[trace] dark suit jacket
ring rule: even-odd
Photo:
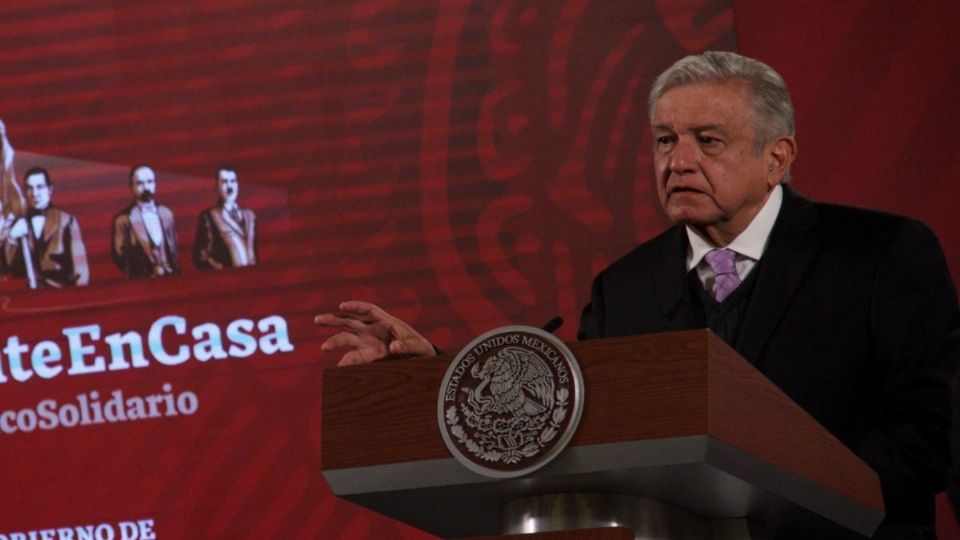
[[[85,286],[89,281],[89,269],[86,252],[77,220],[74,216],[55,207],[47,209],[44,227],[40,238],[35,238],[29,220],[27,224],[30,231],[25,237],[32,259],[38,285],[50,287]],[[8,238],[5,247],[5,261],[12,275],[23,278],[26,274],[20,240]]]
[[[948,382],[960,355],[955,330],[960,324],[955,290],[935,234],[917,221],[884,213],[807,201],[786,187],[783,204],[758,268],[757,280],[734,348],[878,472],[887,509],[886,532],[895,531],[895,524],[932,526],[933,494],[943,489],[948,456]],[[687,238],[683,226],[675,226],[626,255],[595,278],[591,301],[582,314],[580,339],[688,329],[695,325],[694,305],[686,275]],[[915,532],[904,531],[899,537],[910,538]]]
[[[222,207],[218,206],[207,209],[200,214],[193,248],[193,262],[197,269],[204,270],[219,269],[243,266],[235,263],[235,249],[227,237],[231,237],[242,243],[248,265],[256,264],[257,260],[256,251],[256,217],[254,211],[247,209],[239,209],[243,218],[242,223],[237,223],[226,214]]]
[[[162,269],[162,274],[180,273],[177,246],[177,240],[172,210],[157,203],[157,210],[163,233],[163,245],[156,248],[153,246],[146,229],[139,207],[134,203],[115,216],[113,221],[112,244],[111,254],[114,262],[127,278],[134,279],[153,277]]]

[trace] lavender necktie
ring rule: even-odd
[[[734,262],[737,253],[728,249],[713,249],[706,254],[704,258],[713,270],[715,275],[714,286],[714,297],[718,302],[722,302],[741,284],[741,280],[736,270]]]

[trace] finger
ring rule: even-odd
[[[431,356],[435,356],[436,352],[432,345],[426,340],[420,336],[413,338],[393,340],[388,347],[390,353],[396,355]]]
[[[404,343],[400,340],[393,340],[388,344],[388,349],[391,354],[406,354],[406,347]]]
[[[374,356],[360,351],[354,350],[344,354],[338,362],[337,366],[345,366],[371,363],[379,359]]]
[[[324,313],[314,316],[314,323],[318,325],[329,326],[336,324],[336,316],[330,313]]]
[[[351,300],[343,302],[337,307],[345,314],[349,313],[361,320],[366,320],[366,322],[372,322],[386,319],[389,315],[377,305],[367,302]]]
[[[333,322],[334,319],[351,319],[365,321],[372,321],[375,316],[377,321],[384,312],[376,306],[367,302],[353,301],[347,301],[340,304],[338,307],[340,311],[335,313],[322,313],[315,316],[315,323],[324,325],[333,324],[338,324]]]
[[[392,336],[396,339],[406,340],[412,337],[421,337],[412,327],[403,320],[391,317],[391,318],[388,322],[388,328]]]
[[[432,346],[429,341],[408,324],[400,319],[392,318],[389,322],[389,330],[392,337],[396,340],[403,342],[404,346],[407,350],[406,352],[432,350]]]
[[[327,339],[321,346],[321,351],[330,351],[339,348],[346,347],[359,348],[362,344],[361,339],[355,334],[348,332],[340,332]]]
[[[356,319],[349,315],[345,316],[341,316],[328,313],[317,315],[314,319],[315,324],[336,328],[346,328],[356,332],[366,331],[366,324]]]
[[[348,354],[346,354],[338,361],[337,366],[339,367],[343,367],[352,365],[356,364],[356,362],[348,357],[349,352]]]

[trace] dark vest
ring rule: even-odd
[[[762,265],[758,263],[737,289],[721,302],[717,302],[709,291],[705,290],[697,275],[696,269],[691,270],[687,276],[691,294],[694,316],[698,327],[707,327],[733,347],[737,341],[740,328],[750,302],[755,284]]]

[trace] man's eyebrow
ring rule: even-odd
[[[691,127],[691,131],[696,132],[711,131],[709,130],[720,131],[725,131],[725,126],[721,123],[716,123],[712,124],[707,124],[696,126]]]
[[[696,125],[685,129],[684,131],[689,131],[695,133],[700,133],[706,131],[716,131],[725,132],[727,127],[722,123],[709,123],[711,124]],[[674,127],[672,123],[662,123],[660,124],[652,124],[651,129],[655,131],[667,131],[672,132],[677,131]]]

